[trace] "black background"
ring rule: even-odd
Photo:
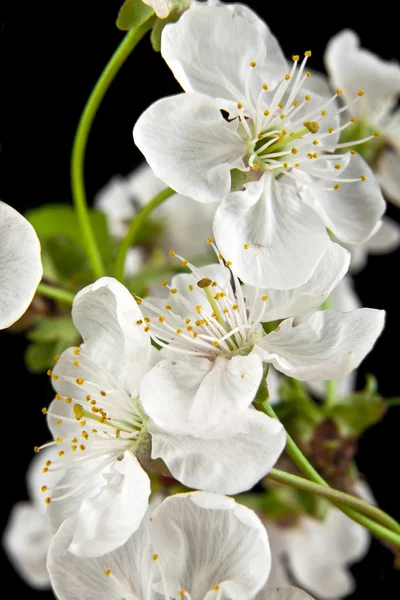
[[[69,158],[74,131],[86,99],[106,63],[123,36],[114,25],[120,3],[116,1],[20,2],[8,1],[8,13],[2,20],[1,42],[4,51],[0,73],[3,110],[1,198],[21,212],[44,203],[70,201]],[[180,92],[179,86],[161,57],[153,52],[146,37],[140,44],[117,77],[98,112],[88,144],[86,166],[86,183],[89,200],[115,173],[128,174],[142,158],[132,142],[132,128],[139,114],[152,102],[162,96]],[[9,510],[15,501],[27,498],[24,473],[33,455],[33,447],[48,438],[41,408],[50,402],[52,395],[48,377],[28,375],[23,364],[24,337],[1,332],[2,436],[2,506],[0,530],[4,528]],[[398,21],[386,7],[375,5],[374,12],[369,13],[364,5],[352,15],[347,12],[346,4],[258,3],[249,3],[267,22],[279,40],[286,55],[313,50],[310,68],[323,70],[322,56],[326,43],[332,35],[346,27],[352,28],[360,35],[363,45],[387,59],[399,58]],[[399,366],[399,251],[384,257],[371,257],[367,269],[356,278],[358,292],[365,306],[387,309],[387,324],[384,333],[359,370],[359,384],[367,371],[378,376],[380,392],[386,396],[400,395]],[[400,408],[392,408],[383,422],[366,433],[360,443],[358,464],[372,488],[379,505],[395,517],[400,518],[398,430],[400,422]],[[393,569],[393,555],[374,540],[368,556],[352,568],[359,587],[350,599],[397,598],[400,591],[400,574]],[[16,597],[51,597],[26,588],[4,559],[3,581]],[[389,205],[387,213],[400,222],[400,210]]]

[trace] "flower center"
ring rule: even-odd
[[[348,109],[363,96],[364,92],[360,90],[356,98],[345,106],[339,108],[335,106],[335,100],[342,94],[342,90],[337,89],[335,94],[324,102],[314,102],[311,93],[300,92],[304,83],[312,74],[304,69],[311,52],[307,51],[299,66],[299,55],[293,56],[293,67],[273,93],[269,92],[267,83],[262,84],[255,106],[247,91],[245,104],[238,102],[237,106],[240,123],[239,130],[247,143],[248,151],[246,158],[247,164],[253,171],[272,172],[276,178],[284,174],[295,179],[300,179],[302,183],[316,186],[304,173],[318,179],[325,179],[323,190],[340,189],[340,182],[349,183],[364,181],[366,176],[355,178],[339,178],[337,173],[345,159],[345,154],[334,154],[335,151],[361,144],[378,136],[377,132],[369,132],[364,138],[337,144],[338,134],[355,125],[356,119],[352,117],[342,125],[339,124],[339,115]],[[248,82],[256,70],[256,62],[250,62]],[[327,160],[336,160],[335,171],[332,175],[332,168],[327,168]],[[332,180],[335,185],[325,185]],[[332,126],[328,127],[328,120],[332,121]],[[246,91],[250,87],[247,82]]]
[[[43,473],[61,471],[88,463],[83,474],[67,484],[51,487],[43,486],[42,491],[48,491],[52,494],[46,498],[46,502],[62,500],[72,495],[85,485],[94,476],[121,457],[126,450],[134,452],[142,435],[146,434],[147,418],[142,409],[139,400],[128,395],[109,371],[104,368],[100,368],[79,348],[75,348],[72,353],[72,357],[61,357],[62,364],[56,366],[54,371],[48,371],[57,392],[53,403],[48,411],[45,407],[42,411],[60,430],[60,435],[50,442],[34,449],[37,453],[43,448],[57,445],[59,449],[56,460],[46,462],[43,467]],[[72,366],[76,371],[76,376],[70,375],[71,370],[65,362],[70,359]],[[103,385],[95,383],[95,379],[102,381]]]
[[[213,360],[220,354],[228,358],[238,354],[249,354],[260,331],[260,324],[265,311],[264,307],[255,315],[256,299],[251,307],[247,307],[238,278],[231,268],[231,262],[225,260],[212,241],[208,238],[207,243],[212,245],[220,265],[220,281],[214,280],[207,276],[206,268],[202,271],[171,250],[169,255],[180,260],[182,265],[190,269],[192,276],[180,275],[180,288],[170,286],[166,280],[161,284],[170,291],[170,299],[166,302],[140,298],[133,294],[147,316],[137,321],[159,346],[166,347],[173,351],[188,355],[206,357]],[[268,296],[261,296],[264,304]],[[260,260],[255,254],[255,260]]]

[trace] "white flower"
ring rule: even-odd
[[[99,600],[120,600],[121,597],[134,600],[148,600],[152,598],[184,600],[247,600],[253,598],[266,582],[270,567],[270,553],[266,531],[256,515],[250,510],[225,497],[203,492],[193,492],[170,497],[165,500],[128,540],[124,546],[100,558],[94,559],[79,559],[68,552],[74,529],[73,521],[67,520],[60,529],[49,552],[48,567],[54,591],[60,600],[88,600],[95,597]],[[261,597],[270,600],[295,600],[298,596],[272,593],[265,592]]]
[[[156,241],[162,249],[167,250],[173,245],[182,254],[196,256],[203,252],[204,246],[204,240],[212,233],[212,223],[216,208],[214,204],[203,206],[191,199],[176,193],[164,203],[153,211],[152,216],[161,222],[164,230]],[[125,178],[118,176],[114,177],[97,195],[95,199],[95,207],[106,214],[112,235],[118,240],[124,237],[127,232],[129,224],[139,210],[165,188],[165,184],[156,178],[150,167],[144,163]],[[135,247],[136,255],[140,249]],[[128,274],[133,274],[131,267]],[[140,265],[136,261],[135,268]]]
[[[0,261],[0,329],[7,328],[20,318],[27,309],[31,302],[42,276],[42,265],[40,255],[40,244],[37,236],[33,228],[25,218],[10,206],[0,201],[0,236],[1,240]]]
[[[41,456],[35,456],[30,465],[27,472],[27,482],[30,501],[18,502],[13,507],[6,527],[4,531],[2,540],[4,548],[11,562],[21,577],[31,586],[38,589],[45,589],[50,588],[50,582],[46,566],[47,553],[53,537],[49,522],[46,514],[41,491],[45,476],[42,471],[44,461],[55,459],[56,451],[52,447],[44,450]],[[59,474],[52,473],[52,483],[56,484]]]
[[[247,243],[260,254],[263,286],[287,289],[303,284],[311,275],[328,244],[327,227],[343,242],[362,243],[371,235],[384,210],[385,205],[377,182],[370,168],[356,153],[336,154],[336,150],[347,146],[338,142],[340,132],[353,124],[353,118],[340,127],[338,107],[334,101],[341,91],[329,98],[307,93],[303,86],[310,73],[305,70],[308,51],[300,65],[298,56],[293,57],[293,67],[287,73],[287,64],[276,41],[265,26],[264,32],[234,10],[220,6],[206,6],[185,12],[178,23],[165,26],[162,37],[162,55],[187,93],[158,100],[143,113],[134,127],[134,139],[157,176],[178,192],[202,202],[223,201],[218,208],[214,222],[214,233],[220,249],[235,261],[238,276],[248,284],[256,285],[258,273],[250,267],[242,246]],[[230,193],[232,184],[231,169],[244,176],[244,189]],[[229,114],[229,121],[222,115],[221,110]],[[354,101],[362,97],[361,90]]]
[[[335,600],[351,594],[355,588],[355,583],[348,567],[362,558],[367,553],[370,542],[370,535],[368,531],[335,508],[331,506],[326,517],[322,522],[304,515],[295,526],[281,527],[266,519],[265,523],[269,536],[272,562],[269,585],[288,585],[294,582],[308,590],[317,600]],[[357,494],[370,501],[371,495],[368,486],[359,480],[356,486]]]
[[[360,46],[360,40],[356,33],[350,30],[344,30],[331,39],[326,49],[325,58],[326,67],[333,86],[340,86],[343,91],[343,96],[346,102],[350,101],[360,87],[365,91],[365,95],[352,109],[353,113],[361,121],[361,127],[370,131],[378,127],[382,137],[382,142],[377,149],[378,161],[376,167],[379,180],[385,193],[395,204],[400,205],[400,111],[396,106],[400,95],[400,66],[396,61],[389,62],[383,60],[376,55]]]
[[[170,13],[173,6],[173,0],[142,0],[144,4],[152,7],[155,13],[159,18],[163,19],[169,16]]]
[[[57,446],[57,460],[43,461],[43,470],[51,475],[55,472],[63,475],[55,485],[51,480],[43,489],[53,531],[69,516],[78,515],[71,551],[80,556],[97,556],[110,551],[124,543],[139,525],[147,508],[151,482],[142,467],[150,462],[150,452],[163,460],[181,482],[195,488],[224,493],[238,493],[249,489],[265,475],[277,460],[285,445],[285,433],[280,423],[253,409],[243,410],[240,419],[236,418],[235,403],[248,384],[246,377],[241,383],[240,361],[233,361],[230,376],[241,384],[232,402],[231,415],[227,414],[223,424],[216,426],[214,413],[219,414],[221,399],[213,395],[216,403],[207,416],[210,398],[199,398],[197,409],[203,420],[197,431],[171,422],[160,429],[152,418],[152,412],[144,412],[139,395],[144,373],[156,362],[157,351],[151,348],[149,335],[141,326],[146,320],[128,290],[113,278],[102,278],[77,294],[72,309],[73,320],[84,341],[80,348],[70,348],[61,355],[51,375],[56,395],[48,410],[48,423],[54,439],[40,448]],[[164,412],[168,415],[174,408],[174,390],[164,390]],[[252,397],[257,390],[252,380]]]

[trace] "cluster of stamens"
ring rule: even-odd
[[[235,354],[244,353],[252,347],[265,311],[265,302],[268,296],[260,296],[263,303],[262,309],[256,314],[258,303],[258,293],[251,307],[247,307],[238,278],[231,269],[231,262],[225,260],[210,238],[206,242],[212,246],[222,267],[221,272],[224,280],[220,282],[209,279],[196,267],[174,251],[170,250],[170,256],[180,260],[182,266],[189,268],[195,278],[193,284],[188,284],[188,292],[200,291],[205,301],[200,304],[192,302],[176,288],[170,286],[166,280],[161,283],[168,290],[171,298],[166,300],[163,308],[148,301],[133,294],[137,302],[146,313],[151,315],[137,321],[137,325],[144,328],[158,345],[186,355],[214,358],[219,355],[231,356]],[[255,260],[259,263],[259,258],[255,254]],[[244,249],[249,249],[247,243]]]
[[[42,412],[62,429],[62,424],[74,424],[74,428],[66,427],[67,431],[74,431],[72,437],[65,438],[61,435],[50,442],[34,448],[36,453],[45,448],[57,445],[59,449],[56,460],[47,460],[43,467],[43,472],[64,471],[69,468],[96,459],[96,466],[86,471],[84,476],[71,483],[52,487],[42,486],[42,492],[50,491],[52,495],[45,498],[46,503],[62,500],[72,495],[82,487],[93,477],[119,458],[127,450],[133,450],[144,425],[146,417],[141,408],[138,398],[131,398],[107,370],[106,377],[111,386],[107,389],[103,389],[97,384],[82,377],[80,372],[80,366],[94,366],[90,358],[82,353],[81,349],[75,348],[73,352],[74,357],[71,361],[72,365],[77,371],[76,378],[49,370],[48,374],[52,379],[56,387],[61,390],[64,383],[77,390],[77,397],[84,397],[84,401],[57,393],[50,411],[43,407]],[[57,412],[57,402],[68,404],[70,408],[65,416],[65,408]],[[58,493],[63,489],[66,493]]]
[[[329,111],[337,97],[342,94],[342,90],[337,89],[334,95],[316,108],[309,108],[312,94],[306,93],[300,99],[302,86],[311,75],[310,71],[305,71],[305,65],[312,52],[306,51],[300,66],[298,55],[293,56],[293,66],[290,73],[286,74],[274,93],[268,92],[268,84],[263,83],[255,107],[248,92],[249,84],[246,85],[246,100],[237,104],[239,118],[248,146],[248,154],[247,161],[250,168],[256,171],[270,171],[277,177],[283,174],[298,180],[307,185],[316,186],[327,191],[340,189],[340,183],[352,183],[365,181],[366,175],[355,178],[337,177],[335,173],[326,167],[326,160],[336,161],[335,170],[342,168],[345,155],[336,151],[366,142],[378,136],[377,131],[365,138],[347,143],[335,143],[336,135],[354,124],[356,120],[353,116],[345,124],[319,131],[327,118],[332,117]],[[363,96],[364,92],[360,90],[354,100],[339,109],[335,108],[333,112],[338,115],[346,111]],[[256,66],[256,62],[250,62],[249,77]],[[310,180],[309,175],[318,180],[324,180],[323,184]],[[330,181],[335,185],[326,185]]]

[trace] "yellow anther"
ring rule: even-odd
[[[47,414],[47,409],[45,406],[43,409],[42,407],[42,412],[43,414]]]
[[[350,122],[354,124],[356,121],[357,120],[353,117],[352,117],[348,120],[350,120]]]
[[[310,71],[306,71],[305,74],[307,77],[311,77],[311,72]]]
[[[62,397],[61,396],[58,392],[55,396],[55,400],[61,400]]]
[[[146,333],[150,331],[150,327],[149,326],[145,326],[147,327],[144,327],[144,332],[146,332]]]
[[[72,361],[74,362],[72,363],[74,367],[78,367],[79,366],[79,362],[78,360],[74,360],[76,361]]]
[[[339,95],[343,94],[342,93],[342,89],[338,88],[336,90],[336,94]]]
[[[76,442],[78,441],[76,437],[75,437],[70,441],[74,444],[78,443]]]
[[[165,317],[163,316],[159,316],[158,318],[159,322],[163,322],[165,321]]]
[[[290,80],[291,78],[290,74],[286,73],[288,74],[285,74],[285,78],[286,80]]]
[[[360,96],[360,97],[364,95],[364,91],[363,90],[359,90],[358,92],[358,96]]]
[[[80,350],[79,348],[75,348],[73,351],[74,356],[75,355],[79,355],[80,354]]]
[[[297,154],[298,150],[296,148],[292,148],[291,151],[292,154]]]
[[[318,153],[314,152],[313,154],[313,158],[315,159],[318,158],[319,154],[318,156]]]
[[[207,244],[210,244],[208,245],[212,244],[213,241],[212,238],[207,238]]]
[[[140,326],[141,325],[143,324],[143,320],[141,319],[140,319],[136,321],[136,324]]]
[[[47,485],[46,487],[45,485],[41,487],[41,491],[44,492],[48,491],[47,490]]]
[[[304,54],[304,56],[309,57],[311,57],[312,53],[311,51],[305,51]]]
[[[216,585],[213,587],[213,591],[218,591],[220,590],[220,586],[218,585]]]
[[[181,262],[181,266],[186,267],[188,265],[188,261],[187,260],[184,260]]]
[[[306,95],[304,96],[306,97],[304,97],[306,101],[310,101],[311,100],[311,96],[308,94]]]
[[[161,283],[162,286],[165,287],[169,284],[168,283],[166,280],[163,280]]]
[[[193,332],[193,334],[192,334],[195,339],[198,335],[198,333],[197,332]]]
[[[292,55],[292,59],[295,63],[296,62],[299,60],[299,55]]]
[[[151,321],[149,317],[145,317],[144,320],[146,323],[150,323],[150,321]]]
[[[140,305],[142,304],[142,299],[138,298],[135,298],[137,304]]]
[[[286,162],[285,163],[284,161],[283,166],[286,170],[289,166],[290,165]]]
[[[243,104],[240,102],[238,102],[237,105],[237,107],[239,110],[243,108]]]
[[[187,325],[191,322],[191,319],[187,318],[186,317],[185,322]]]
[[[225,314],[229,313],[228,307],[227,309],[226,307],[223,311]]]
[[[217,282],[213,281],[212,283],[212,287],[216,287],[217,286]]]
[[[267,301],[268,300],[268,296],[264,295],[263,295],[261,299],[263,300],[261,301]]]
[[[193,291],[194,287],[191,283],[189,286],[188,284],[188,287],[189,291]]]
[[[255,169],[255,171],[259,170],[259,165],[256,163],[254,163],[252,167],[254,171]]]
[[[48,468],[52,463],[51,460],[47,460],[45,464]]]
[[[296,100],[293,102],[293,106],[297,108],[299,106],[299,102]]]
[[[158,559],[158,555],[157,554],[153,554],[152,556],[152,560],[155,561]]]
[[[92,429],[92,434],[97,434],[97,430],[96,429]]]
[[[264,83],[263,82],[262,87],[263,89],[267,91],[269,88],[268,84]]]
[[[314,134],[318,132],[319,130],[319,126],[318,122],[314,121],[305,121],[303,124],[309,132]]]
[[[57,353],[54,357],[54,360],[58,361],[60,357],[59,353],[58,355]]]
[[[328,129],[328,133],[331,133],[329,134],[333,133],[334,129],[332,127]]]
[[[77,449],[77,446],[76,445],[72,445],[71,448],[71,449],[74,453]]]
[[[377,131],[374,131],[373,133],[374,137],[379,137],[380,135],[381,134]]]
[[[111,570],[110,569],[106,569],[104,572],[105,575],[108,576],[111,574]]]
[[[86,449],[85,445],[81,444],[79,447],[80,450],[83,451]]]
[[[271,113],[270,112],[267,108],[266,110],[264,110],[263,114],[265,115],[263,116],[267,116]]]
[[[219,344],[218,340],[216,340],[212,342],[212,345],[215,347],[219,346]]]
[[[182,597],[184,597],[186,593],[185,590],[181,589],[179,592],[180,597],[184,598]]]
[[[83,427],[86,425],[86,421],[85,420],[81,420],[83,421],[80,421],[80,426]]]
[[[193,331],[193,327],[192,326],[188,326],[187,328],[186,326],[186,330],[191,333]]]
[[[249,244],[247,243],[248,244],[244,244],[244,248],[246,251],[249,247]]]
[[[48,496],[45,500],[46,505],[47,504],[50,504],[51,502],[51,498],[49,497]]]
[[[172,306],[170,305],[165,305],[165,310],[172,310]]]
[[[83,438],[87,440],[88,438],[89,437],[87,432],[86,431],[82,431],[81,435],[82,435]]]
[[[79,420],[83,417],[84,413],[84,411],[81,405],[79,404],[75,404],[73,408],[73,411],[76,419]]]
[[[333,187],[334,190],[336,190],[340,189],[340,184],[336,183]]]
[[[326,110],[322,110],[321,113],[322,116],[326,116],[327,112]]]
[[[350,152],[351,155],[356,155],[357,153],[355,150],[351,149]]]
[[[46,467],[45,466],[42,470],[43,473],[47,473],[48,472],[48,468]]]
[[[196,307],[195,308],[197,313],[200,314],[202,307],[201,305],[196,305]]]
[[[177,293],[177,289],[175,288],[171,288],[170,291],[171,294],[175,294]]]
[[[233,311],[234,310],[238,310],[238,306],[239,305],[235,304],[233,305],[232,306]]]
[[[313,145],[318,145],[319,144],[319,140],[315,139],[313,142]]]
[[[280,114],[280,118],[282,121],[285,117],[285,114],[283,113]]]
[[[82,378],[78,378],[77,377],[76,382],[78,385],[82,385],[84,383],[84,379]]]
[[[60,419],[59,418],[56,422],[57,425],[61,425],[62,424],[62,420]]]
[[[284,108],[284,104],[283,103],[279,103],[278,106],[281,110],[282,109]]]
[[[173,257],[174,255],[175,257],[175,252],[172,248],[169,252],[169,256]]]
[[[250,63],[250,67],[255,67],[256,66],[256,62],[255,61],[251,61]]]
[[[212,284],[212,280],[208,278],[203,278],[197,282],[197,285],[198,287],[203,289],[208,287]]]
[[[313,154],[309,152],[307,155],[308,158],[311,159],[313,158]]]
[[[220,260],[224,260],[224,258],[221,252],[220,254],[219,252],[218,257]]]
[[[52,375],[52,379],[56,381],[57,380],[59,379],[58,375],[54,373]]]
[[[52,374],[53,374],[51,369],[48,369],[47,374],[48,376],[52,376]]]
[[[232,265],[232,262],[228,260],[227,262],[226,260],[226,266],[229,267]]]
[[[91,399],[91,396],[90,395],[86,395],[85,399],[88,403]]]
[[[335,163],[334,168],[338,170],[339,168],[340,170],[341,166],[340,164],[336,164]]]
[[[361,175],[360,178],[362,181],[366,181],[366,176],[365,175]]]
[[[176,335],[177,334],[179,335],[183,333],[182,329],[177,329],[176,331]]]
[[[34,447],[34,452],[37,453],[39,453],[40,452],[40,448],[37,446]]]
[[[58,456],[60,456],[60,457],[64,456],[65,452],[62,450],[58,452]]]
[[[90,403],[92,405],[96,405],[97,404],[96,400],[91,400]]]

